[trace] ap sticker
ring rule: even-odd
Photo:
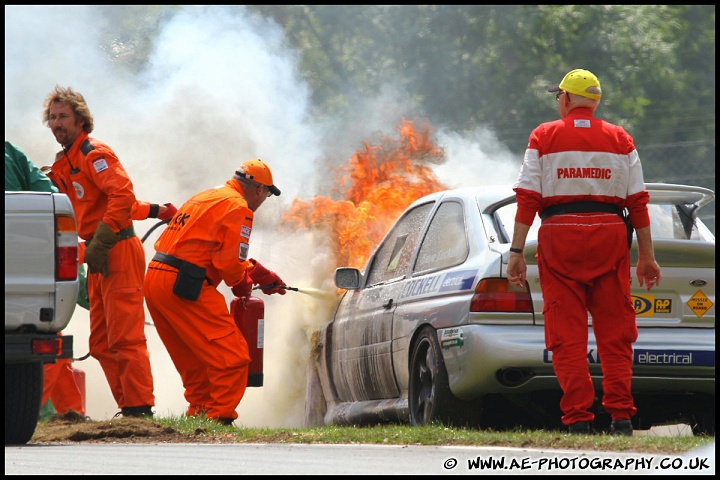
[[[98,159],[93,162],[93,166],[97,174],[98,173],[99,173],[109,168],[109,167],[104,157]]]
[[[249,245],[248,243],[244,243],[240,242],[239,247],[238,258],[242,260],[247,260],[249,251]]]

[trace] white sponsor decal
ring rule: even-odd
[[[76,197],[81,200],[84,196],[84,187],[78,183],[77,182],[73,182],[73,186],[76,193]]]
[[[238,258],[242,260],[247,260],[249,251],[249,244],[241,242],[239,246]]]
[[[241,231],[240,233],[242,237],[249,238],[251,234],[252,228],[244,225],[242,226],[241,227]]]
[[[109,168],[109,167],[104,157],[98,159],[93,162],[93,166],[97,174],[98,173],[99,173]]]

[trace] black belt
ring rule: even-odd
[[[188,262],[168,254],[161,252],[156,252],[152,259],[153,260],[167,265],[178,269],[179,271],[184,265],[188,265],[197,268],[202,268],[190,262]],[[205,277],[209,284],[212,285],[212,281],[207,277]]]
[[[545,208],[540,214],[540,218],[544,220],[552,216],[573,213],[590,213],[594,212],[601,213],[613,213],[623,218],[624,218],[623,212],[621,208],[614,204],[599,202],[574,202],[562,204],[554,205]]]
[[[171,266],[175,268],[180,269],[185,263],[190,263],[168,254],[160,252],[156,252],[152,259],[153,260]]]

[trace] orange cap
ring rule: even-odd
[[[273,183],[273,179],[271,171],[268,165],[263,162],[259,159],[250,159],[239,166],[235,173],[240,176],[260,184],[267,186],[273,195],[279,196],[281,192]]]

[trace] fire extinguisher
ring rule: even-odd
[[[251,360],[249,367],[249,371],[247,387],[263,387],[263,361],[264,339],[264,303],[262,299],[252,296],[246,296],[244,297],[236,297],[231,302],[231,313],[240,331],[246,340]]]

